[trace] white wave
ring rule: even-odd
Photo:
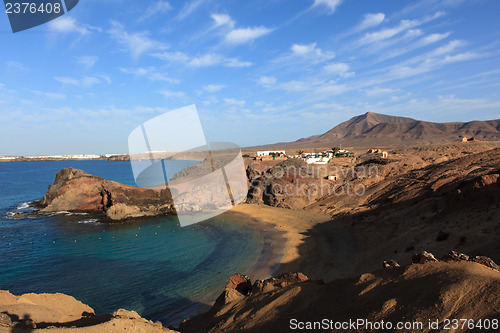
[[[62,211],[59,211],[51,213],[51,216],[60,215],[72,216],[77,215],[88,215],[88,213],[82,212],[76,212]]]
[[[32,210],[36,209],[31,205],[35,202],[34,201],[30,201],[28,202],[23,202],[19,204],[18,205],[16,208],[18,210],[24,210],[28,209]]]
[[[95,218],[92,218],[84,220],[77,222],[80,224],[100,224],[99,221],[99,219]]]

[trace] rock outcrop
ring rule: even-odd
[[[135,332],[175,332],[164,327],[158,322],[154,322],[144,319],[134,311],[120,309],[112,314],[102,315],[95,315],[93,309],[72,297],[64,294],[27,294],[16,296],[7,291],[0,291],[0,332],[31,332],[34,328],[36,331],[65,332],[71,328],[71,332],[109,332],[118,333],[130,331]]]
[[[325,180],[319,168],[308,164],[304,161],[299,159],[289,159],[275,165],[260,173],[251,164],[247,168],[247,176],[250,183],[250,187],[247,197],[247,203],[262,204],[278,207],[292,209],[301,209],[315,202],[329,191],[328,187],[332,184],[330,181]]]
[[[84,212],[103,214],[111,220],[120,220],[130,218],[174,214],[175,210],[169,190],[165,188],[161,189],[139,188],[122,184],[91,175],[81,170],[70,168],[59,171],[56,176],[54,184],[49,186],[49,190],[39,202],[42,207],[41,212],[55,212],[59,211]]]

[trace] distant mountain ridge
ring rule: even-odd
[[[354,117],[349,120],[338,125],[323,134],[300,139],[293,142],[279,143],[263,146],[270,149],[279,147],[286,148],[303,148],[341,146],[395,146],[448,143],[460,141],[461,137],[474,137],[478,140],[489,141],[500,141],[500,120],[438,123],[416,120],[411,118],[386,115],[368,112],[362,115]]]

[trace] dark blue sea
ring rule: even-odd
[[[130,185],[135,185],[129,162],[87,161],[51,161],[46,162],[16,162],[0,163],[0,289],[19,295],[27,292],[46,293],[60,292],[70,295],[94,308],[97,314],[110,313],[120,308],[136,311],[148,319],[161,321],[165,324],[176,324],[200,310],[200,303],[212,298],[222,290],[229,276],[236,272],[247,273],[255,267],[264,249],[264,241],[261,232],[246,222],[244,217],[231,214],[224,214],[216,218],[181,229],[175,217],[142,219],[125,223],[107,223],[94,216],[63,213],[44,216],[32,214],[32,202],[40,199],[54,181],[56,173],[63,168],[72,167],[81,169],[91,174]]]

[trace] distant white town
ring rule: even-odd
[[[0,162],[19,161],[30,161],[53,160],[86,160],[103,159],[107,159],[113,156],[120,155],[118,154],[107,154],[99,155],[93,154],[89,155],[83,154],[76,154],[74,155],[43,155],[21,156],[0,156]]]

